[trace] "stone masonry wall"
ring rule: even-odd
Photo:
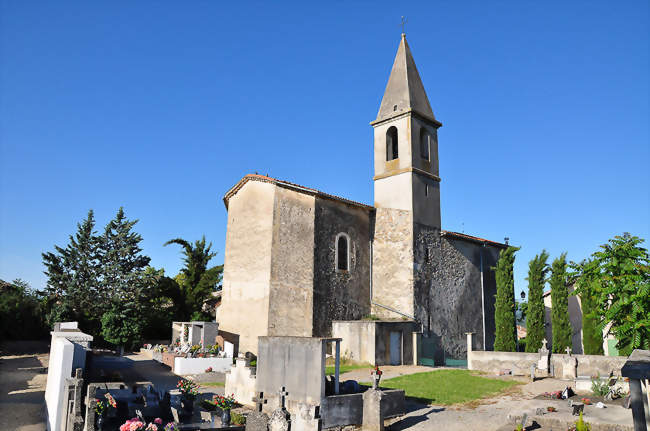
[[[313,196],[278,187],[276,191],[273,220],[273,243],[271,253],[271,269],[269,303],[269,335],[296,336],[312,336],[313,287],[314,265],[313,255],[314,251],[314,236],[315,200]]]
[[[410,316],[414,314],[414,300],[413,287],[414,283],[413,260],[414,251],[413,242],[413,223],[412,212],[408,211],[384,208],[377,208],[375,215],[375,224],[374,228],[372,285],[374,302],[390,307]],[[373,305],[372,313],[385,318],[400,318],[401,316],[382,307]]]
[[[313,333],[308,335],[323,337],[332,335],[332,320],[357,320],[370,313],[369,299],[371,215],[369,210],[329,200],[316,198],[315,205],[315,215],[313,265],[314,270],[313,279],[314,292],[313,311]],[[335,258],[336,248],[336,238],[339,233],[348,234],[350,241],[350,266],[348,271],[337,271]]]

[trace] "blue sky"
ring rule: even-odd
[[[554,258],[565,250],[573,261],[586,257],[609,238],[625,231],[650,239],[649,46],[648,1],[498,2],[265,2],[165,1],[65,2],[0,0],[0,279],[24,278],[36,289],[45,285],[40,253],[63,244],[90,208],[95,210],[100,228],[124,205],[127,217],[140,219],[137,229],[153,265],[174,276],[182,265],[178,246],[162,247],[163,242],[179,236],[193,241],[204,234],[219,253],[213,262],[222,263],[227,214],[221,200],[225,192],[244,175],[254,171],[372,204],[372,121],[376,116],[400,37],[400,16],[407,15],[407,37],[435,114],[444,125],[439,133],[442,217],[443,228],[501,241],[506,236],[522,248],[516,262],[516,290],[526,287],[527,262],[545,247]]]

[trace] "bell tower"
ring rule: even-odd
[[[440,201],[440,183],[438,159],[437,129],[443,125],[435,119],[405,36],[403,33],[376,120],[371,123],[374,129],[374,198],[376,207],[412,211],[413,222],[437,229],[441,228]]]

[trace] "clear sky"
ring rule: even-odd
[[[161,245],[175,236],[194,241],[204,234],[219,253],[212,263],[222,263],[227,216],[221,197],[244,175],[255,171],[366,203],[373,204],[372,127],[399,42],[401,15],[407,15],[407,37],[436,117],[444,124],[439,133],[442,219],[443,228],[499,241],[506,237],[521,248],[516,261],[516,290],[526,287],[527,262],[545,247],[554,257],[566,250],[570,260],[582,260],[613,235],[627,231],[650,240],[649,45],[648,1],[344,2],[306,2],[136,1],[0,1],[0,279],[22,278],[38,289],[45,285],[40,253],[64,244],[90,208],[95,210],[100,230],[122,205],[128,217],[141,220],[136,226],[153,265],[174,276],[182,265],[179,247]]]

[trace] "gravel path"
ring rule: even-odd
[[[44,414],[44,398],[47,374],[43,372],[48,363],[49,354],[30,354],[26,355],[8,355],[0,356],[0,380],[2,384],[0,390],[0,430],[33,431],[41,431],[46,429]]]

